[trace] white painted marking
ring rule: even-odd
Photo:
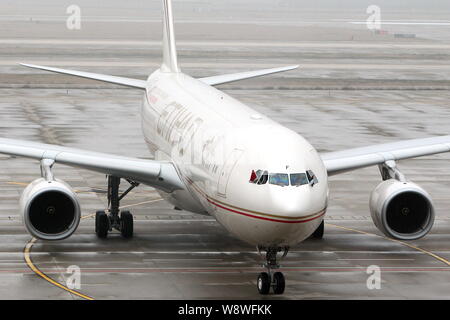
[[[394,48],[431,49],[450,49],[450,44],[434,43],[382,43],[354,42],[328,42],[324,43],[308,42],[287,42],[241,41],[177,41],[178,46],[227,47],[281,47],[304,48],[359,48],[363,49],[370,48]],[[161,45],[161,41],[133,40],[126,41],[110,40],[91,40],[79,39],[80,40],[71,39],[0,39],[0,44],[25,45],[72,45],[77,46],[81,45],[92,46],[119,46],[128,47],[133,46],[156,47]]]
[[[403,64],[333,64],[324,63],[320,64],[314,63],[303,63],[301,66],[302,69],[324,69],[363,70],[419,70],[450,70],[450,65],[444,64],[425,64],[421,65]],[[67,61],[59,60],[61,61],[49,60],[45,61],[39,60],[33,60],[31,63],[43,65],[56,65],[62,67],[137,67],[156,67],[160,64],[158,62],[140,61],[133,62],[129,61]],[[235,68],[235,63],[229,62],[223,63],[217,62],[211,63],[192,62],[188,63],[183,63],[183,66],[187,68],[220,68],[227,69]],[[0,60],[0,65],[5,66],[16,66],[22,61],[17,59],[11,60],[4,59],[6,60]],[[253,68],[268,68],[273,65],[266,63],[247,63],[244,65]]]
[[[369,258],[363,259],[365,258],[357,259],[358,258],[352,259],[348,259],[342,258],[344,259],[338,259],[336,260],[349,261],[373,261],[371,260],[380,261],[413,261],[417,259],[391,259],[373,258]]]
[[[386,25],[415,25],[420,26],[418,25],[429,26],[450,26],[450,22],[386,22],[382,21],[381,23],[380,21],[381,26]],[[367,23],[366,22],[356,21],[352,21],[347,23],[358,25],[362,25]]]

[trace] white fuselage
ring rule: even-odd
[[[328,193],[327,172],[320,157],[314,148],[301,136],[262,115],[222,92],[182,73],[164,73],[158,70],[149,77],[142,110],[142,126],[147,145],[157,160],[173,161],[186,188],[169,194],[162,193],[163,197],[179,208],[198,213],[211,215],[233,235],[251,244],[262,246],[288,246],[296,244],[310,236],[322,221],[327,207]],[[309,170],[314,173],[318,183],[314,184],[308,183],[295,186],[290,184],[283,186],[287,179]],[[265,172],[271,176],[263,183],[252,183],[255,171],[259,176]]]

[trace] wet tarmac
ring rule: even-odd
[[[93,212],[106,207],[106,180],[103,175],[60,165],[55,165],[55,176],[69,183],[78,193],[84,217],[76,233],[68,239],[58,242],[33,241],[22,226],[18,205],[19,197],[26,184],[39,177],[39,165],[36,161],[0,155],[0,299],[403,299],[450,299],[450,261],[450,155],[433,156],[400,162],[399,167],[409,179],[423,186],[433,196],[437,214],[435,225],[429,235],[422,239],[405,243],[387,239],[376,229],[370,217],[368,203],[370,193],[380,181],[378,169],[374,167],[330,178],[330,199],[324,239],[306,241],[294,247],[282,263],[287,283],[286,293],[281,296],[260,296],[256,289],[256,275],[262,271],[262,261],[254,248],[232,237],[212,218],[177,210],[161,199],[152,188],[141,186],[130,193],[121,203],[135,214],[135,237],[126,241],[116,232],[103,241],[95,237]],[[326,40],[322,24],[310,26],[308,31],[280,38],[286,25],[264,39],[251,28],[239,35],[226,33],[228,29],[220,23],[209,22],[203,38],[195,37],[198,28],[189,23],[181,26],[180,59],[183,70],[195,77],[290,64],[305,64],[298,71],[222,86],[228,93],[306,137],[321,152],[405,139],[450,134],[450,85],[447,31],[427,28],[422,38],[398,42],[388,35],[377,37],[358,26],[345,24]],[[55,144],[137,157],[150,158],[141,133],[139,112],[142,92],[26,69],[16,65],[18,61],[53,65],[144,79],[158,64],[160,52],[156,35],[146,44],[147,31],[131,39],[126,37],[126,31],[141,28],[146,24],[125,21],[119,30],[114,21],[94,21],[112,26],[91,34],[85,32],[91,27],[88,22],[83,33],[67,38],[67,31],[57,29],[58,19],[43,19],[42,14],[33,12],[41,20],[29,34],[21,33],[32,22],[0,17],[0,23],[18,32],[0,31],[0,136]],[[381,289],[368,290],[367,266],[378,265],[381,270]],[[80,287],[70,291],[67,284],[71,281],[70,265],[81,269]],[[310,41],[315,31],[320,41]],[[296,31],[306,27],[292,23]],[[100,39],[102,32],[110,37]],[[245,42],[247,35],[253,42]]]

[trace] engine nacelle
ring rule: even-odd
[[[57,179],[51,181],[41,178],[34,181],[27,186],[22,195],[20,201],[20,209],[23,216],[23,221],[30,234],[37,238],[45,240],[61,240],[68,237],[74,233],[78,226],[81,216],[80,206],[76,195],[69,185],[62,181]]]
[[[393,179],[389,179],[378,185],[372,193],[370,199],[370,209],[372,218],[378,229],[388,236],[394,238],[404,240],[412,240],[420,238],[426,235],[433,226],[435,214],[434,207],[431,198],[427,192],[415,183],[409,182],[403,182]]]

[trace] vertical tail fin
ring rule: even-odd
[[[171,0],[163,0],[163,63],[161,69],[164,72],[170,72],[175,73],[179,72],[177,60],[177,55],[175,41],[174,29],[173,25],[172,2]]]

